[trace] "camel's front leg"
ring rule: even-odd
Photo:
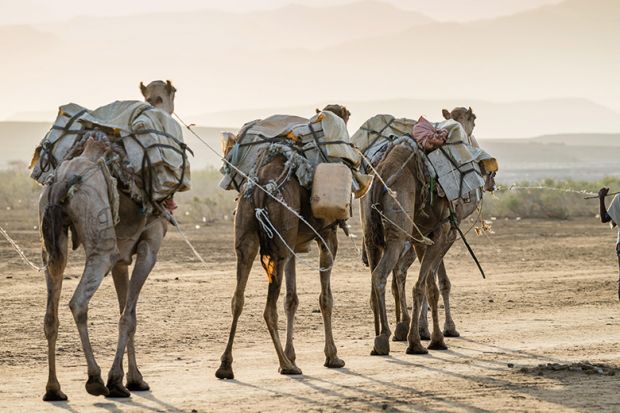
[[[422,252],[419,247],[415,247],[419,250],[418,257],[421,257],[421,265],[419,277],[413,291],[414,304],[409,333],[408,338],[409,345],[406,351],[409,354],[425,354],[429,351],[421,345],[419,330],[419,324],[421,308],[427,287],[430,294],[428,298],[433,314],[433,324],[434,328],[431,337],[431,343],[428,348],[444,348],[443,335],[441,331],[438,327],[438,292],[436,284],[434,280],[434,273],[445,254],[454,241],[454,235],[452,231],[444,229],[443,233],[439,231],[437,236],[433,237],[434,245],[427,247]],[[432,287],[428,284],[432,282]]]
[[[111,254],[101,254],[98,252],[87,254],[88,256],[86,263],[84,272],[71,300],[69,305],[74,317],[79,333],[88,366],[88,380],[85,387],[88,393],[95,396],[102,395],[108,396],[109,392],[104,383],[101,377],[101,370],[96,362],[88,335],[88,307],[90,300],[98,288],[105,275],[113,264]]]
[[[127,297],[125,306],[119,322],[119,336],[116,353],[112,366],[109,372],[107,386],[110,392],[109,397],[129,397],[130,393],[123,383],[123,356],[129,340],[133,340],[137,324],[136,315],[136,308],[140,292],[155,264],[157,256],[165,231],[164,226],[151,230],[155,233],[148,234],[138,243],[136,251],[137,255],[135,264],[127,291]],[[142,380],[142,376],[136,367],[135,352],[129,360],[128,384],[138,390],[148,390],[148,384]]]
[[[67,237],[63,234],[59,242],[62,255],[59,262],[50,263],[46,252],[43,251],[44,260],[47,264],[45,272],[47,287],[47,304],[44,322],[44,328],[45,334],[48,344],[48,366],[49,372],[45,395],[43,397],[43,401],[58,401],[67,400],[67,396],[62,391],[56,374],[55,351],[59,325],[58,312],[58,307],[62,285],[64,269],[66,265],[68,248],[67,247]]]
[[[455,326],[454,320],[451,315],[450,295],[451,289],[451,283],[448,277],[443,260],[442,260],[439,266],[437,273],[438,282],[444,305],[445,317],[444,329],[443,333],[445,337],[459,337],[460,335]]]
[[[294,340],[294,334],[295,314],[299,304],[299,301],[296,288],[296,261],[294,256],[289,259],[285,269],[286,289],[286,294],[284,306],[287,318],[287,326],[286,337],[285,354],[292,363],[295,363],[296,357],[293,340]]]
[[[326,358],[324,366],[330,368],[342,368],[346,363],[337,356],[337,349],[333,337],[332,320],[333,298],[331,290],[330,280],[332,268],[337,252],[337,239],[336,230],[334,229],[327,234],[326,239],[328,246],[325,246],[320,240],[318,243],[320,251],[320,266],[326,271],[320,271],[321,291],[319,298],[319,303],[324,324],[325,334],[325,346],[324,350]]]

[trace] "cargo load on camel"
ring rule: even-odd
[[[485,182],[480,167],[484,168],[486,172],[497,172],[497,160],[480,148],[472,136],[468,136],[462,125],[453,119],[432,123],[422,117],[417,121],[405,118],[396,118],[392,115],[380,114],[368,119],[351,138],[352,143],[365,155],[361,165],[362,172],[369,173],[372,166],[377,165],[391,146],[401,144],[407,145],[421,154],[424,161],[423,173],[431,191],[435,186],[439,195],[451,200],[460,199],[478,201],[481,196],[480,190]]]
[[[351,145],[345,122],[338,116],[330,111],[321,111],[310,119],[286,115],[275,115],[263,120],[258,120],[245,124],[237,135],[224,133],[223,150],[227,161],[220,171],[225,175],[220,184],[223,189],[247,193],[253,190],[254,182],[247,182],[246,175],[255,180],[258,169],[276,156],[281,155],[286,159],[285,178],[295,175],[301,186],[312,191],[312,210],[316,217],[326,219],[346,219],[350,215],[342,213],[342,208],[349,210],[351,191],[358,197],[363,196],[370,184],[370,178],[358,172],[361,156]],[[341,174],[337,180],[330,180],[335,169]],[[330,168],[327,164],[338,164]]]
[[[112,142],[113,152],[108,158],[106,163],[111,172],[122,184],[118,187],[128,193],[137,202],[142,204],[147,212],[153,209],[153,204],[171,199],[174,193],[188,190],[190,186],[190,166],[186,153],[191,151],[183,141],[182,130],[169,114],[146,103],[138,101],[117,101],[92,111],[73,103],[61,106],[55,123],[35,150],[31,164],[32,172],[31,177],[41,184],[45,184],[53,179],[55,170],[64,161],[79,155],[84,143],[84,138],[89,132],[96,131],[104,132]]]

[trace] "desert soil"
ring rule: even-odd
[[[405,355],[406,343],[391,343],[391,356],[369,356],[375,334],[369,302],[370,286],[369,271],[363,267],[351,241],[340,235],[340,248],[333,274],[334,331],[340,357],[346,361],[345,369],[331,370],[323,367],[323,326],[318,304],[319,273],[299,264],[298,285],[300,296],[296,335],[297,363],[304,373],[300,376],[280,376],[277,360],[262,314],[267,290],[266,277],[257,263],[250,278],[234,350],[235,380],[221,381],[213,377],[228,335],[231,297],[236,282],[231,222],[184,226],[190,239],[208,262],[207,268],[198,263],[177,233],[171,230],[161,252],[159,262],[143,290],[138,310],[137,352],[141,370],[152,389],[125,400],[97,398],[85,393],[86,365],[68,303],[81,273],[81,252],[73,253],[64,283],[61,301],[57,364],[59,379],[69,402],[46,403],[41,400],[47,377],[46,343],[42,325],[46,295],[44,275],[25,267],[6,241],[0,238],[0,411],[27,412],[292,411],[372,410],[441,412],[446,411],[620,411],[620,373],[614,376],[573,368],[533,368],[550,362],[563,366],[584,361],[604,364],[612,370],[620,365],[619,305],[616,291],[617,263],[614,251],[615,234],[592,218],[563,221],[529,220],[495,221],[495,234],[484,236],[468,235],[489,277],[484,281],[461,243],[455,244],[446,261],[453,285],[453,312],[461,337],[445,339],[450,349],[423,356]],[[90,336],[105,379],[112,360],[117,336],[118,311],[112,280],[108,276],[91,302],[89,317]],[[0,222],[24,248],[28,256],[38,262],[39,248],[34,211],[1,211]],[[303,262],[317,267],[316,247]],[[279,305],[281,337],[285,328],[281,297]],[[393,323],[393,301],[389,300],[391,319]],[[418,267],[409,272],[412,281]],[[359,234],[359,225],[354,223],[354,232]]]

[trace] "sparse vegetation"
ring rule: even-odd
[[[494,195],[487,194],[484,201],[484,216],[489,217],[566,219],[572,217],[594,216],[597,212],[597,200],[583,200],[586,194],[577,191],[597,192],[600,187],[607,186],[615,190],[620,190],[620,178],[608,177],[598,181],[554,180],[550,179],[533,182],[518,182],[514,187],[500,186],[499,191]],[[179,208],[176,212],[181,222],[202,225],[220,221],[232,220],[237,192],[221,190],[218,185],[222,176],[218,170],[212,168],[192,172],[192,191],[177,194],[176,199]],[[23,163],[13,162],[8,169],[0,170],[0,210],[20,208],[36,208],[40,186],[30,178]],[[523,189],[540,187],[557,189]]]
[[[598,204],[596,199],[590,200],[584,200],[585,196],[595,194],[601,187],[606,186],[616,190],[620,189],[620,178],[608,177],[598,181],[591,181],[559,180],[547,179],[542,181],[532,182],[525,181],[516,183],[513,187],[503,187],[494,195],[485,197],[484,206],[484,216],[490,216],[514,218],[520,217],[525,218],[539,218],[566,219],[570,217],[577,217],[592,216],[598,213]]]

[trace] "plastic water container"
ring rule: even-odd
[[[321,163],[316,166],[312,187],[311,204],[312,213],[315,217],[329,221],[333,221],[341,219],[348,219],[350,216],[350,208],[352,189],[352,173],[348,167],[340,163]]]

